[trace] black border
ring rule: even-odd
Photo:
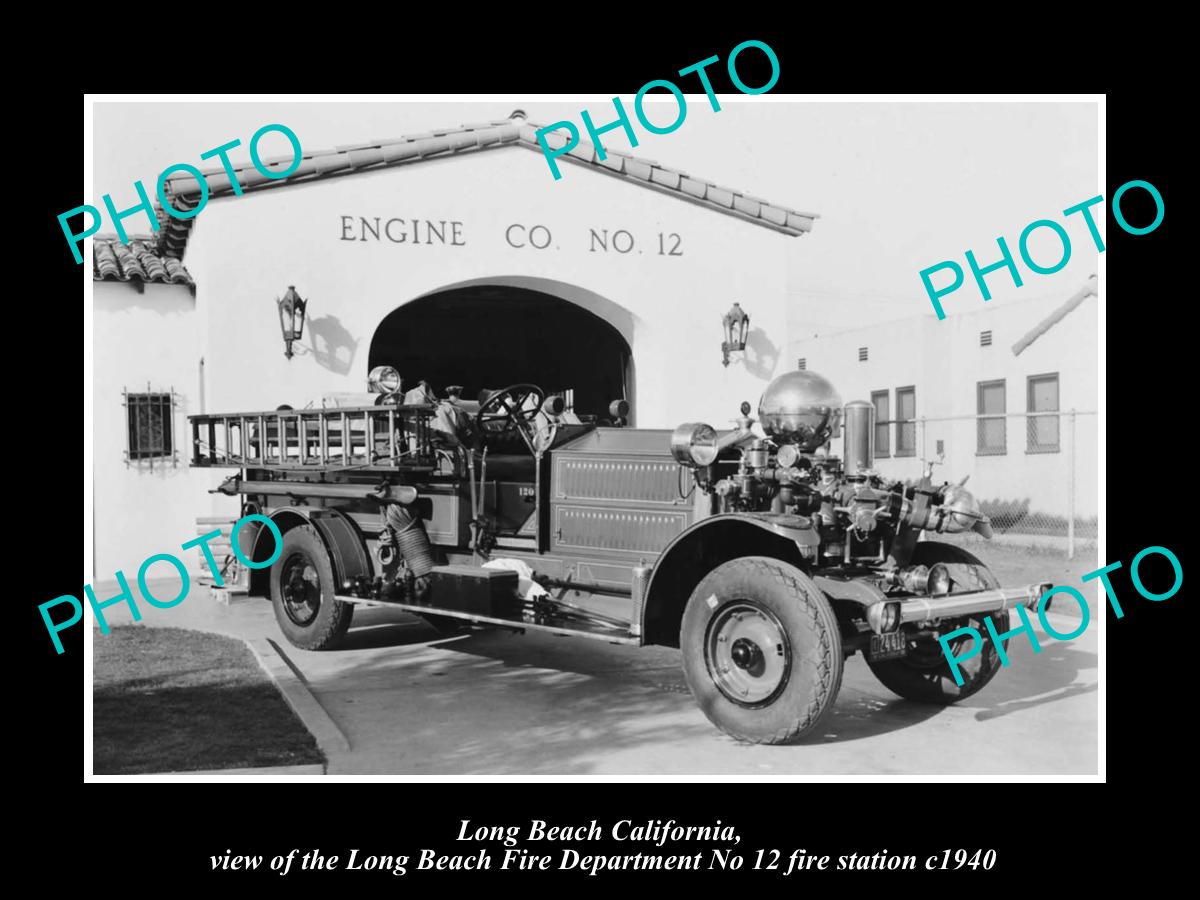
[[[754,844],[837,854],[865,848],[925,853],[947,846],[995,847],[1002,864],[988,874],[954,873],[957,888],[967,880],[1027,890],[1076,865],[1103,872],[1094,847],[1116,840],[1123,858],[1168,860],[1172,838],[1150,809],[1156,796],[1171,796],[1187,756],[1174,735],[1190,721],[1186,592],[1158,604],[1136,598],[1126,568],[1135,553],[1153,543],[1172,548],[1188,571],[1193,477],[1183,434],[1190,428],[1187,328],[1192,296],[1182,278],[1182,238],[1170,239],[1187,218],[1168,153],[1185,144],[1180,106],[1157,89],[1124,81],[1124,92],[1108,94],[1106,199],[1125,181],[1142,178],[1158,186],[1169,210],[1161,227],[1150,236],[1128,236],[1107,216],[1107,416],[1115,441],[1107,443],[1108,560],[1126,562],[1112,579],[1125,608],[1123,620],[1107,612],[1108,787],[1016,784],[987,777],[935,784],[499,785],[475,784],[279,785],[264,804],[260,788],[222,788],[223,797],[187,788],[133,786],[138,801],[84,803],[79,718],[83,631],[65,633],[66,654],[55,655],[35,606],[47,598],[76,591],[75,528],[63,511],[73,508],[81,464],[68,437],[46,457],[14,440],[12,517],[20,523],[9,570],[19,576],[23,655],[12,684],[20,712],[9,739],[21,750],[20,782],[38,789],[27,828],[47,854],[60,852],[70,825],[85,819],[92,841],[106,834],[123,885],[162,884],[164,878],[235,879],[208,869],[208,854],[230,850],[268,855],[298,846],[386,853],[424,845],[452,850],[460,819],[494,823],[669,818],[697,824],[734,823],[747,847]],[[573,28],[555,42],[514,28],[475,38],[378,35],[355,49],[338,78],[316,69],[308,47],[279,47],[277,64],[296,74],[274,89],[528,92],[631,94],[645,81],[729,48],[748,35],[771,43],[784,70],[775,94],[816,89],[938,91],[1019,90],[1010,73],[1042,55],[1070,88],[1093,91],[1097,80],[1079,60],[1070,66],[1057,36],[1023,38],[1020,54],[1010,45],[995,66],[954,67],[987,59],[992,48],[952,49],[885,79],[852,71],[861,54],[847,53],[823,70],[813,44],[833,37],[853,45],[853,31],[747,28],[694,36],[645,34],[632,21],[619,39],[599,35],[587,46]],[[79,352],[63,311],[77,304],[80,270],[64,252],[55,215],[78,204],[80,94],[62,89],[42,92],[23,124],[35,136],[12,171],[30,227],[10,272],[28,279],[35,301],[10,304],[10,357],[21,366],[9,386],[22,396],[52,397],[69,435],[69,405],[87,401],[71,388],[72,358]],[[553,879],[576,889],[589,885],[711,889],[715,879],[744,885],[746,875],[648,873],[587,879],[560,873]],[[246,90],[256,79],[230,69],[193,78],[189,90]],[[1084,25],[1070,43],[1086,56],[1094,49]],[[143,81],[100,85],[97,90],[154,89]],[[371,884],[411,886],[411,879],[376,874]],[[535,874],[506,882],[516,890],[547,881]],[[1138,199],[1131,193],[1125,213],[1138,222]],[[1118,790],[1118,798],[1101,804],[1094,790]],[[871,885],[895,889],[895,881],[870,874]],[[452,884],[487,877],[454,872]],[[1119,812],[1135,802],[1145,821]],[[137,847],[121,860],[121,843],[131,838]],[[922,80],[911,73],[926,68],[937,76]],[[447,885],[441,874],[421,883]]]

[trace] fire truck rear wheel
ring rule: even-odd
[[[985,637],[979,655],[961,662],[959,673],[964,682],[961,686],[956,683],[945,655],[938,640],[926,638],[910,643],[908,656],[898,659],[867,663],[872,672],[883,685],[902,698],[923,703],[947,705],[970,697],[988,684],[1001,669],[999,655],[987,632],[984,620],[988,614],[978,614],[944,622],[939,632],[944,634],[963,626],[972,627]],[[959,547],[935,541],[923,541],[916,544],[911,563],[931,566],[939,562],[974,566],[980,582],[987,588],[999,588],[999,582],[991,571],[974,555]],[[951,654],[964,657],[973,639],[970,635],[965,635],[951,644]],[[992,622],[998,634],[1009,630],[1008,612],[991,613]]]
[[[336,647],[349,628],[354,606],[335,599],[335,581],[330,556],[320,537],[311,525],[295,526],[284,534],[281,552],[270,571],[270,591],[277,622],[290,643],[302,649],[321,650]]]
[[[688,601],[681,625],[680,642],[685,677],[700,708],[719,729],[742,741],[769,744],[792,743],[816,731],[832,710],[841,685],[843,657],[839,627],[827,599],[803,571],[785,562],[767,557],[744,557],[719,565],[700,582]]]

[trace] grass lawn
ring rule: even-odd
[[[94,774],[121,774],[321,763],[325,761],[309,731],[298,720],[242,640],[177,628],[115,627],[109,636],[94,635],[93,728]]]

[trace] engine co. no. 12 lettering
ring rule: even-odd
[[[590,252],[608,252],[609,248],[620,254],[628,253],[634,249],[635,240],[632,234],[624,229],[618,229],[610,234],[608,229],[594,229],[590,230]],[[683,256],[680,234],[657,232],[657,255]]]
[[[555,243],[550,228],[541,224],[518,223],[510,224],[504,231],[504,237],[507,244],[515,249],[532,248],[536,250],[562,249]],[[635,251],[639,254],[644,251],[637,249],[637,239],[628,229],[589,228],[589,252],[614,252],[620,255],[630,254]],[[683,256],[682,241],[680,234],[657,232],[657,256]]]
[[[343,214],[339,219],[339,240],[346,241],[423,245],[439,244],[460,247],[468,245],[462,221],[352,216]],[[639,254],[645,252],[660,256],[683,256],[681,235],[674,232],[658,232],[647,242],[648,250],[643,250],[632,232],[624,228],[614,229],[589,227],[587,242],[589,253]],[[503,229],[503,240],[512,249],[555,250],[562,249],[547,226],[538,223],[514,222]],[[575,238],[568,249],[581,247]]]

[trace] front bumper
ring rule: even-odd
[[[904,599],[900,603],[900,624],[921,623],[937,619],[959,617],[976,613],[986,613],[1007,610],[1019,605],[1031,609],[1035,609],[1044,593],[1052,588],[1052,583],[1033,583],[1022,588],[1005,588],[933,597],[916,597]]]

